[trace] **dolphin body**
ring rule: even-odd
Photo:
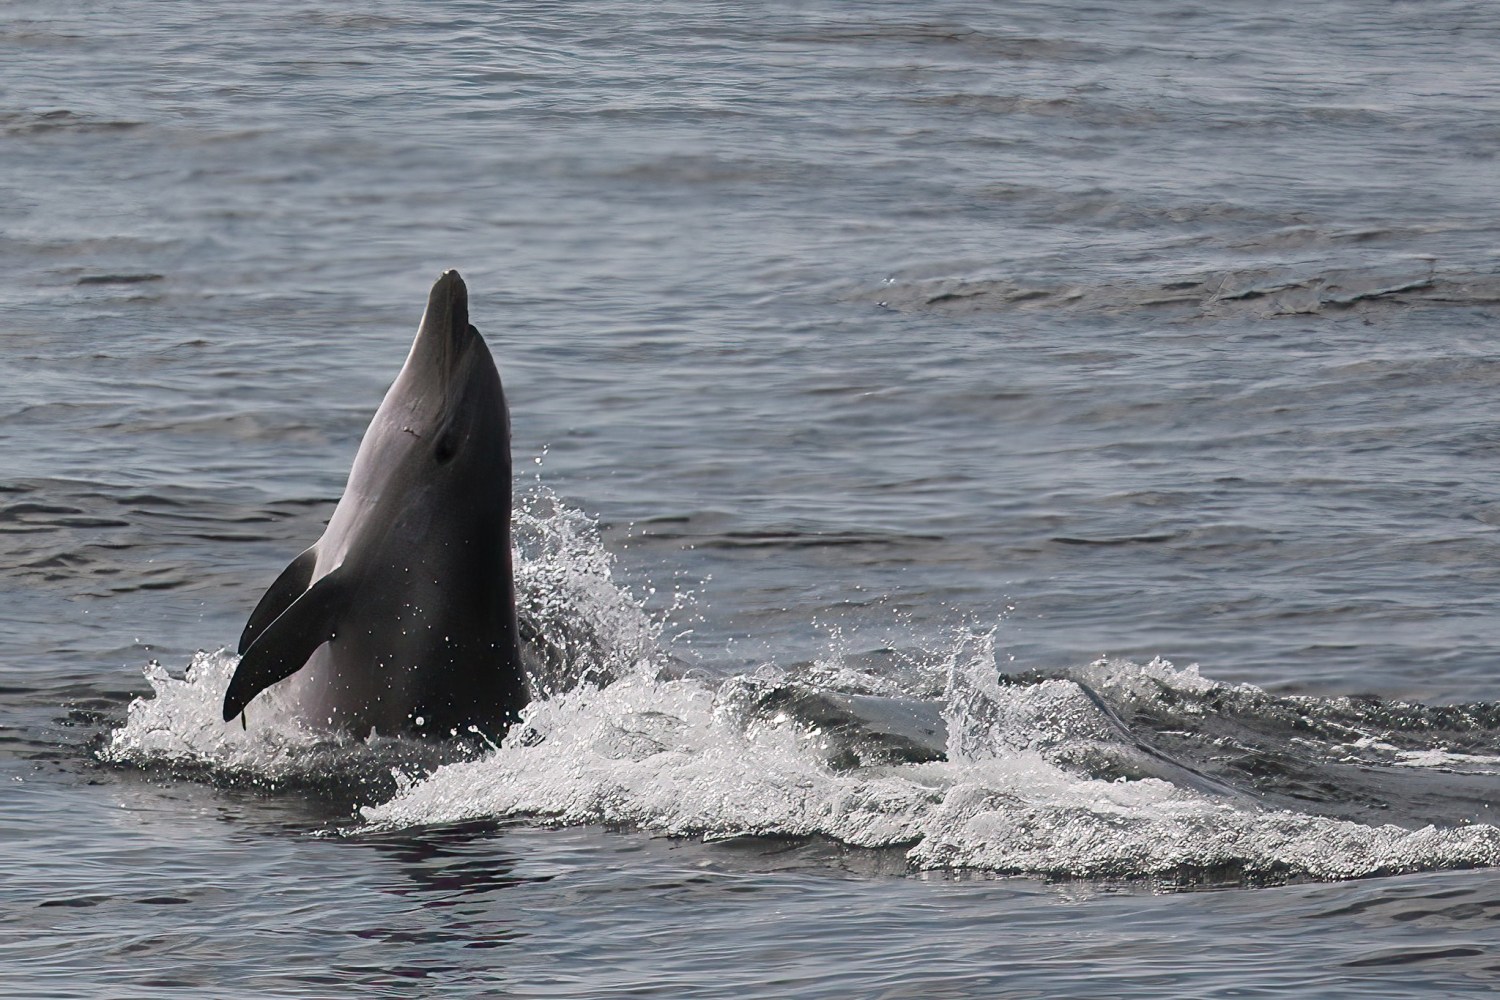
[[[258,693],[284,679],[301,718],[314,725],[349,731],[445,736],[474,727],[498,739],[528,701],[517,628],[511,547],[512,473],[508,409],[495,363],[478,330],[469,324],[466,287],[457,271],[447,270],[434,284],[420,327],[404,366],[375,414],[355,457],[347,485],[323,535],[283,571],[252,611],[239,642],[240,661],[225,694],[223,717],[232,721]]]

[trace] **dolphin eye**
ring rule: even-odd
[[[457,435],[450,431],[445,431],[438,439],[434,452],[435,459],[440,464],[445,464],[453,458],[457,450]]]

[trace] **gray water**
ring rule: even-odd
[[[1499,353],[1500,17],[1487,3],[628,4],[11,2],[0,11],[0,781],[0,983],[28,998],[261,995],[991,997],[1484,996],[1495,982],[1500,848],[1500,615]],[[529,737],[489,750],[323,740],[266,713],[239,732],[215,713],[247,611],[331,513],[362,431],[405,354],[431,280],[457,266],[506,382],[514,424],[524,601],[565,652],[528,714]]]

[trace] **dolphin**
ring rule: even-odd
[[[343,494],[321,538],[289,564],[255,606],[239,640],[240,660],[224,696],[223,717],[232,721],[262,690],[283,681],[301,719],[316,726],[353,732],[410,733],[443,737],[472,728],[499,738],[529,700],[518,634],[511,545],[512,474],[509,414],[499,374],[483,338],[469,322],[466,286],[456,270],[447,270],[435,283],[410,353],[362,439]]]

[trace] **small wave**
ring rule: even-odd
[[[1492,304],[1500,294],[1500,283],[1493,274],[1441,268],[1426,258],[1401,257],[1382,266],[1339,267],[1330,262],[1219,269],[1194,273],[1103,282],[1093,279],[1038,285],[1006,276],[989,276],[889,279],[872,294],[884,308],[910,312],[937,310],[954,314],[1026,310],[1123,313],[1149,311],[1183,322],[1233,315],[1272,317],[1351,312],[1362,313],[1384,307],[1431,303],[1474,305]]]
[[[124,284],[139,284],[164,280],[164,275],[153,273],[111,273],[84,275],[79,277],[76,282],[79,285]]]
[[[116,132],[141,128],[146,123],[139,121],[101,118],[65,109],[56,109],[42,112],[0,113],[0,135],[34,135],[65,131],[98,132]]]

